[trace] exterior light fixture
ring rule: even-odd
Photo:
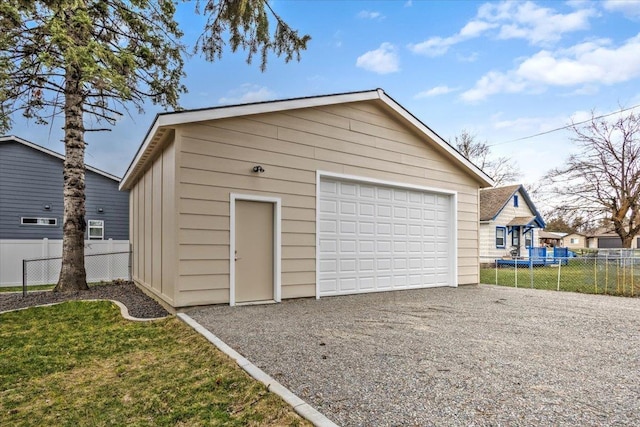
[[[104,209],[105,208],[99,207],[96,209],[97,213],[104,213]]]
[[[252,171],[256,173],[264,173],[265,171],[265,170],[261,165],[257,165],[253,167]]]

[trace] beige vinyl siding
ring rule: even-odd
[[[427,145],[410,129],[373,103],[360,103],[330,106],[180,125],[175,131],[180,151],[178,195],[178,239],[180,295],[176,297],[178,305],[224,303],[229,302],[229,193],[277,197],[282,199],[282,298],[315,296],[315,237],[316,171],[320,170],[455,191],[458,195],[458,210],[459,284],[478,283],[478,183],[437,150]],[[263,174],[252,173],[251,168],[258,164],[266,168]]]
[[[587,246],[587,240],[585,236],[584,235],[576,234],[569,234],[563,238],[564,246],[569,248],[572,249],[579,249],[586,248]],[[572,243],[570,239],[577,239],[577,243]]]
[[[175,146],[171,141],[153,161],[139,178],[131,190],[131,240],[133,251],[133,258],[132,275],[135,282],[161,297],[170,304],[174,304],[174,293],[176,277],[175,244],[175,211],[176,207],[175,198]]]

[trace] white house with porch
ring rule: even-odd
[[[536,245],[539,231],[545,227],[545,222],[525,189],[521,184],[485,189],[480,189],[480,259],[494,258],[521,257],[528,255],[528,248]]]

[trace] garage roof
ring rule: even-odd
[[[139,173],[143,171],[155,148],[160,142],[165,134],[175,126],[182,124],[249,115],[297,109],[364,101],[379,100],[429,140],[436,144],[448,157],[465,169],[485,188],[493,185],[492,179],[427,126],[389,96],[381,89],[366,91],[271,101],[227,106],[158,114],[153,122],[125,174],[120,185],[120,189],[129,189]]]

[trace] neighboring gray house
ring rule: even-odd
[[[0,136],[0,240],[33,239],[62,239],[63,202],[63,164],[64,156],[35,144],[14,136]],[[86,170],[86,200],[87,240],[129,240],[129,191],[118,191],[120,178],[87,165]]]

